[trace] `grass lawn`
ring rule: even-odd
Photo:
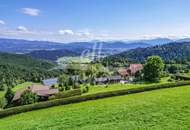
[[[123,84],[119,83],[115,84],[109,84],[107,88],[106,85],[100,85],[90,86],[89,91],[90,92],[84,94],[91,94],[100,92],[104,92],[116,90],[125,89],[130,88],[128,89],[132,88],[136,88],[152,85],[161,84],[168,83],[168,79],[171,77],[167,77],[162,79],[161,80],[159,83],[151,83],[141,82],[135,83]]]
[[[62,57],[58,59],[57,62],[61,64],[75,63],[89,63],[92,61],[87,57]]]
[[[114,97],[92,101],[89,101],[80,103],[54,107],[41,110],[34,111],[20,114],[0,119],[0,129],[3,130],[122,130],[126,129],[133,130],[178,130],[190,130],[190,86],[184,86],[184,87],[165,89],[158,90],[135,94]]]
[[[35,83],[29,82],[24,82],[26,83],[19,84],[12,89],[14,92],[18,89],[26,87],[31,85]]]

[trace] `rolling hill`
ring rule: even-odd
[[[46,78],[53,77],[57,76],[59,72],[55,71],[51,71],[50,69],[56,66],[56,64],[48,61],[40,60],[32,58],[32,57],[20,54],[14,54],[4,53],[0,52],[0,93],[1,91],[6,89],[6,86],[12,87],[19,83],[21,83],[27,81],[37,82],[41,82],[42,79]]]
[[[30,56],[28,56],[21,54],[13,54],[0,52],[0,64],[7,64],[15,66],[19,66],[20,67],[29,69],[30,68],[34,68],[49,69],[53,67],[54,65],[55,67],[55,64],[51,62],[43,60],[35,59]]]
[[[128,43],[123,41],[106,41],[108,42],[100,41],[78,42],[68,43],[66,43],[68,44],[55,42],[45,41],[33,41],[14,39],[0,39],[0,52],[5,52],[22,54],[24,53],[38,59],[44,59],[48,60],[55,61],[59,58],[63,57],[64,56],[79,56],[84,53],[88,51],[92,53],[93,51],[97,52],[101,50],[102,55],[109,56],[107,55],[115,54],[119,53],[123,51],[140,47],[144,48],[145,47],[151,46],[150,44],[139,42]]]
[[[135,43],[127,44],[123,42],[118,42],[119,41],[115,42],[86,42],[70,43],[66,45],[65,45],[64,49],[48,50],[41,50],[33,51],[27,54],[35,58],[44,59],[48,60],[55,61],[59,58],[69,56],[67,57],[76,56],[80,56],[84,54],[84,53],[88,53],[85,55],[88,55],[94,53],[95,53],[94,57],[95,57],[101,53],[101,55],[105,57],[106,56],[119,53],[124,51],[127,50],[133,49],[138,47],[142,47],[142,48],[150,46],[149,44],[143,43]]]
[[[100,45],[105,49],[128,49],[146,46],[144,47],[150,46],[149,44],[140,42],[131,43],[127,43],[122,41],[113,41],[108,42],[100,41],[79,42],[67,43],[62,43],[46,41],[33,41],[18,39],[0,39],[0,52],[4,52],[19,53],[28,53],[33,51],[46,50],[59,50],[63,49],[73,51],[77,51],[77,49],[84,49],[82,50],[88,49],[92,49],[95,47],[99,47]]]
[[[79,42],[67,43],[67,44],[55,42],[45,41],[30,41],[26,40],[10,39],[0,39],[0,52],[21,53],[26,53],[26,54],[35,58],[48,60],[55,61],[59,58],[66,56],[79,56],[84,53],[88,51],[92,53],[94,51],[96,52],[95,56],[98,55],[99,51],[101,51],[101,55],[104,57],[106,56],[113,55],[129,50],[139,48],[144,48],[151,47],[155,45],[162,45],[173,41],[173,40],[166,38],[157,38],[155,39],[144,40],[128,41],[99,41]],[[184,41],[188,41],[188,39],[180,39],[182,40],[177,40],[177,42]]]

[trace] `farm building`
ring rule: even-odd
[[[119,75],[115,76],[105,77],[95,78],[95,80],[94,80],[96,84],[100,84],[113,83],[119,83],[122,79],[123,78]]]
[[[141,64],[130,64],[129,67],[125,68],[122,68],[118,70],[118,72],[121,76],[125,77],[126,76],[132,76],[136,74],[137,72],[142,70],[143,69],[143,65]]]
[[[38,85],[31,85],[33,86],[29,86],[25,88],[18,89],[15,94],[13,98],[13,101],[15,101],[19,100],[24,91],[29,90],[30,90],[34,93],[36,93],[39,97],[48,98],[48,97],[53,95],[59,92],[59,90],[57,89],[52,89],[48,86]]]
[[[98,78],[95,78],[95,83],[98,84],[105,84],[109,82],[109,79],[106,77],[102,77]]]
[[[110,83],[119,83],[122,79],[123,78],[119,75],[115,76],[112,76],[108,77]]]

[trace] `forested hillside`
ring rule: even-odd
[[[27,68],[41,68],[48,69],[54,66],[55,64],[51,62],[42,60],[35,59],[29,56],[24,55],[20,54],[14,54],[4,53],[0,52],[0,64],[3,64],[1,63],[5,64],[5,63],[7,64],[14,65]]]
[[[65,56],[79,56],[82,51],[83,50],[79,51],[79,49],[77,53],[77,51],[73,51],[64,49],[61,49],[57,50],[44,50],[34,51],[30,53],[26,54],[35,58],[48,60],[53,61],[55,61],[59,58]]]
[[[126,51],[119,54],[110,56],[103,59],[102,60],[103,63],[105,64],[118,65],[122,65],[123,63],[140,62],[144,62],[147,58],[149,56],[156,55],[161,56],[166,63],[186,63],[190,61],[190,42],[185,42],[179,43],[175,42],[177,43],[171,43],[163,45],[158,45],[153,47],[143,48],[131,49],[133,50]]]
[[[0,54],[0,90],[5,89],[7,85],[8,86],[13,86],[18,83],[20,83],[26,81],[40,82],[43,78],[45,78],[57,76],[57,73],[59,72],[54,71],[50,71],[51,68],[55,66],[55,64],[47,61],[39,60],[34,59],[28,56],[15,54],[1,53]]]

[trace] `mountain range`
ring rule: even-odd
[[[0,52],[5,52],[22,54],[26,54],[35,58],[44,59],[48,60],[55,61],[59,58],[65,56],[78,56],[84,53],[85,52],[91,53],[95,52],[99,53],[101,50],[101,54],[104,58],[106,56],[113,55],[129,50],[137,48],[145,48],[157,45],[162,45],[167,43],[174,42],[175,41],[167,38],[157,38],[155,39],[144,40],[124,41],[98,41],[96,40],[87,42],[83,42],[63,43],[54,42],[46,41],[33,41],[18,39],[0,39]],[[181,39],[177,41],[176,42],[186,41],[190,40],[190,39]]]
[[[145,47],[150,46],[149,44],[141,42],[127,43],[123,41],[106,42],[102,41],[96,42],[98,41],[80,42],[67,43],[62,43],[46,41],[33,41],[17,39],[0,39],[0,51],[6,52],[17,53],[28,53],[34,51],[45,50],[49,50],[49,51],[53,50],[68,49],[66,50],[83,49],[91,49],[95,48],[96,49],[100,47],[101,47],[105,49],[130,49],[138,47]]]

